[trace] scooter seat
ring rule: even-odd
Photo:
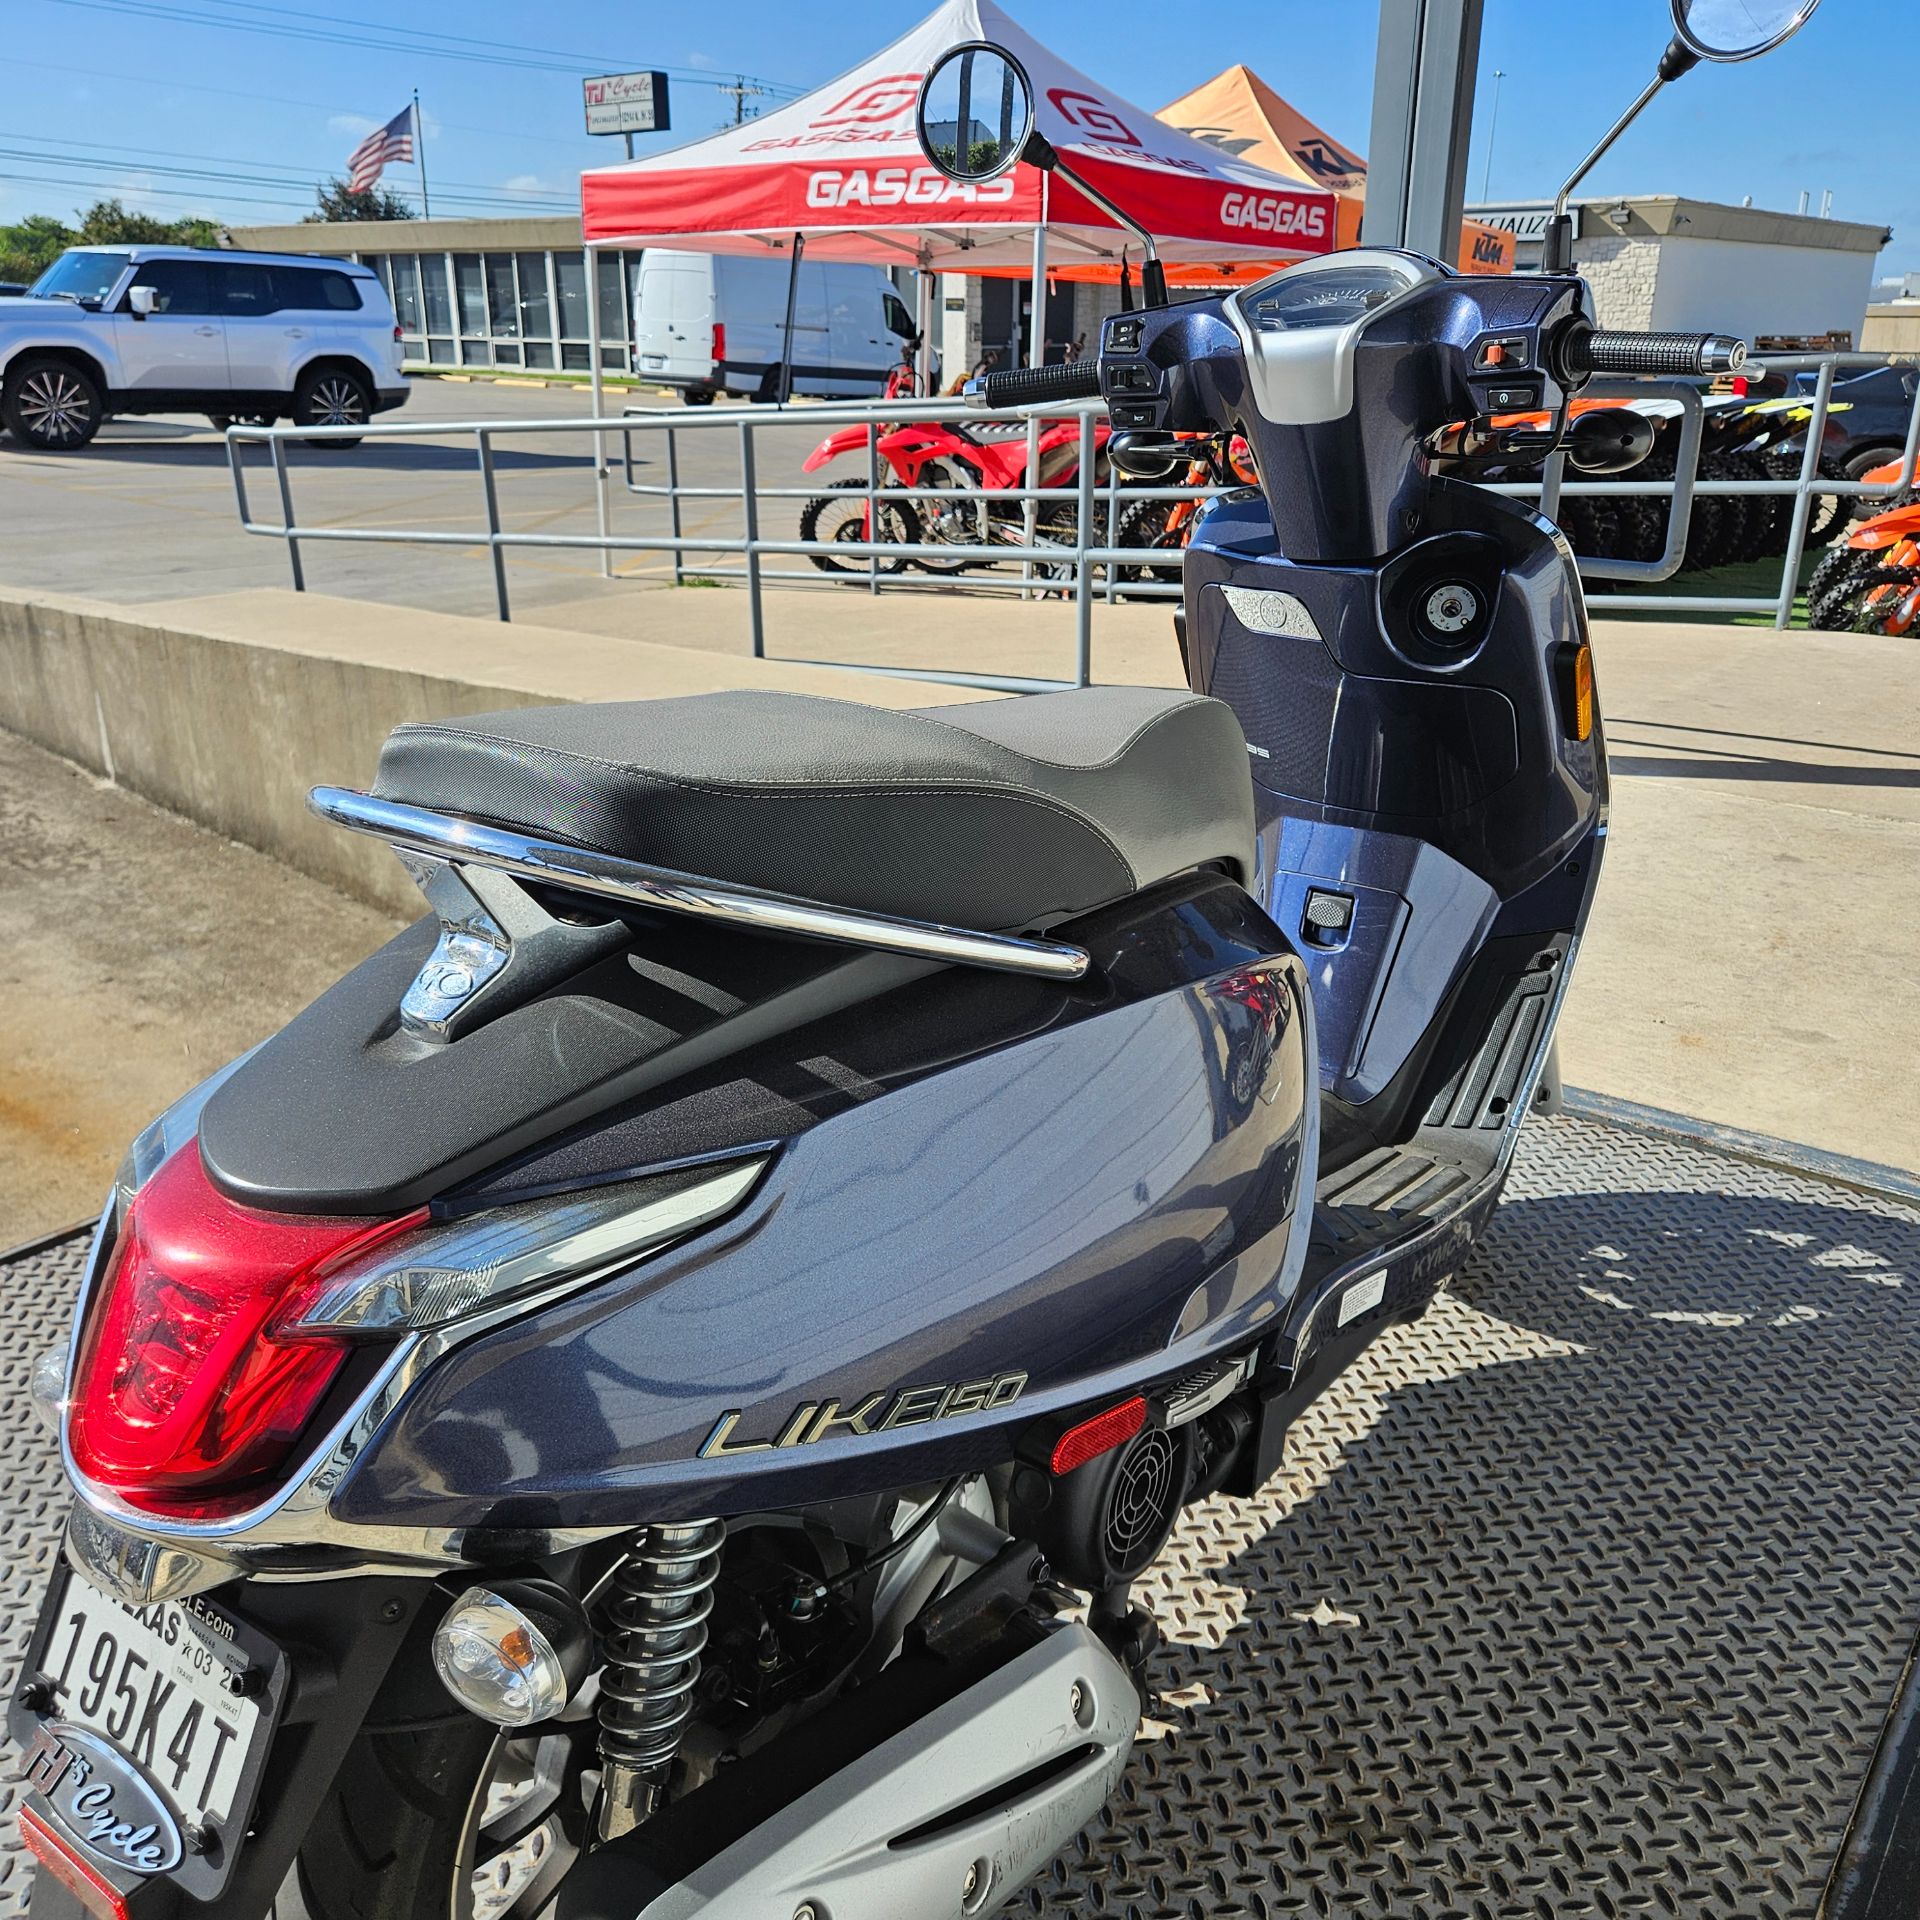
[[[851,907],[989,930],[1026,928],[1107,902],[1189,869],[1217,862],[1245,882],[1253,870],[1254,811],[1244,736],[1226,704],[1180,690],[1105,687],[900,712],[794,693],[741,691],[644,702],[547,706],[398,726],[381,750],[376,795],[691,874]]]

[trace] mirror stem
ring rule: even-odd
[[[1034,132],[1021,153],[1022,160],[1041,169],[1054,172],[1119,225],[1139,239],[1143,250],[1141,285],[1143,304],[1146,308],[1164,307],[1169,303],[1165,276],[1153,234],[1070,167],[1043,136]]]
[[[1661,58],[1655,77],[1582,161],[1559,190],[1543,241],[1541,272],[1563,274],[1572,271],[1572,222],[1566,206],[1573,191],[1664,86],[1698,64],[1698,57],[1677,38],[1670,42]]]

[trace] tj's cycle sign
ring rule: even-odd
[[[589,134],[615,134],[662,131],[670,126],[667,75],[659,71],[644,71],[587,78],[583,83],[586,129]]]

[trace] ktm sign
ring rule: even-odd
[[[1279,236],[1326,238],[1328,210],[1324,203],[1304,203],[1292,199],[1250,191],[1230,191],[1224,196],[1220,211],[1221,222],[1229,227]]]
[[[882,167],[817,170],[808,175],[806,202],[810,208],[841,208],[859,206],[926,206],[958,201],[981,204],[1005,203],[1013,198],[1015,184],[1010,174],[981,184],[950,181],[931,168]]]

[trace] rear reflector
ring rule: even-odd
[[[73,1380],[67,1429],[80,1473],[141,1506],[179,1507],[177,1496],[229,1492],[280,1466],[344,1364],[350,1348],[337,1334],[285,1334],[280,1325],[311,1301],[346,1260],[425,1221],[425,1209],[392,1220],[278,1215],[239,1206],[215,1189],[203,1169],[196,1141],[188,1140],[134,1196],[90,1320]]]
[[[1055,1444],[1050,1460],[1051,1472],[1057,1476],[1064,1475],[1091,1460],[1133,1439],[1143,1428],[1147,1414],[1147,1401],[1142,1397],[1136,1396],[1068,1429]]]
[[[47,1874],[98,1920],[129,1920],[127,1903],[118,1890],[30,1808],[22,1806],[16,1819],[21,1840]]]

